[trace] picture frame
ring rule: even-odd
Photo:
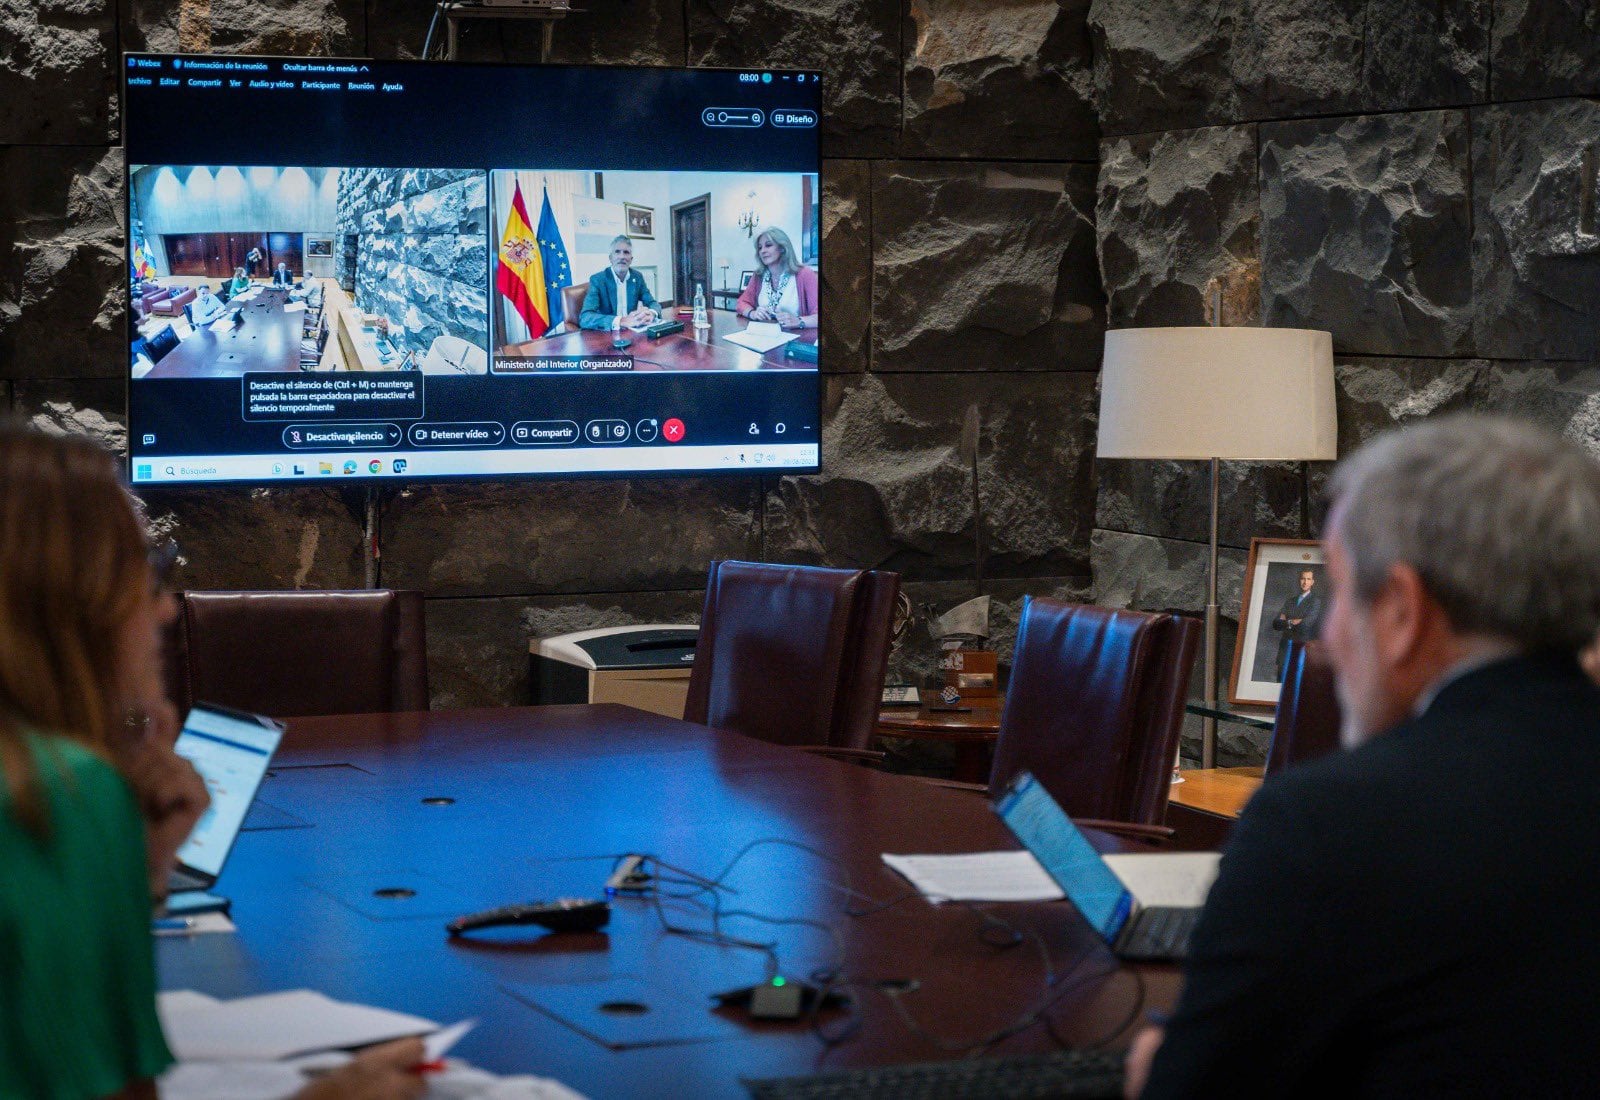
[[[654,208],[623,202],[626,230],[628,235],[636,239],[651,240],[655,238],[653,226],[654,220]]]
[[[1228,702],[1237,705],[1276,706],[1281,690],[1282,668],[1289,641],[1315,639],[1326,617],[1328,589],[1325,557],[1320,541],[1254,537],[1251,542],[1244,579],[1238,629],[1228,690]],[[1310,587],[1305,587],[1305,575],[1310,574]]]
[[[333,257],[333,242],[331,238],[325,237],[307,237],[305,241],[305,254],[309,257]]]

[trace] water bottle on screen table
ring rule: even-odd
[[[697,282],[693,303],[693,323],[696,328],[704,328],[709,327],[709,322],[705,297],[702,284]]]

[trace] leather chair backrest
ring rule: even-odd
[[[580,327],[580,318],[589,283],[585,282],[561,288],[562,301],[564,310],[564,331],[577,331]]]
[[[1291,765],[1325,755],[1340,747],[1341,710],[1336,693],[1333,669],[1322,644],[1292,642],[1286,661],[1286,670],[1273,727],[1273,736],[1263,773],[1269,776]]]
[[[781,744],[863,748],[869,743],[879,701],[899,580],[898,574],[731,561],[712,562],[685,712],[686,719]]]
[[[168,651],[175,674],[168,673],[175,704],[184,710],[196,701],[213,702],[278,717],[429,709],[423,595],[414,591],[374,590],[370,591],[188,592],[179,594],[181,615]]]
[[[1198,621],[1174,615],[1110,609],[1040,598],[1027,600],[1020,623],[990,782],[996,792],[1019,771],[1030,770],[1071,816],[1160,825],[1163,821],[1200,628]]]

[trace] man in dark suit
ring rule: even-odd
[[[1309,568],[1300,570],[1298,591],[1286,597],[1280,610],[1271,624],[1273,630],[1279,632],[1274,679],[1280,683],[1284,679],[1287,659],[1291,641],[1306,642],[1318,638],[1323,610],[1323,596],[1315,590],[1315,572]]]
[[[1329,596],[1321,637],[1336,672],[1347,750],[1288,770],[1264,785],[1238,823],[1192,943],[1184,991],[1168,1027],[1143,1032],[1129,1056],[1128,1094],[1148,1097],[1285,1096],[1600,1096],[1600,939],[1594,929],[1600,894],[1592,850],[1600,819],[1592,772],[1600,755],[1600,691],[1583,675],[1576,656],[1600,630],[1600,468],[1579,446],[1513,420],[1465,416],[1425,422],[1367,444],[1335,472],[1326,541]]]
[[[609,267],[590,278],[580,317],[580,326],[585,329],[614,331],[623,327],[649,324],[658,318],[660,308],[641,275],[632,270],[633,255],[631,238],[620,234],[612,242]]]

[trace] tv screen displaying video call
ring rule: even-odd
[[[128,221],[130,479],[136,484],[656,474],[735,471],[815,472],[819,467],[818,285],[820,272],[819,75],[808,72],[488,65],[218,56],[127,55],[124,67]]]

